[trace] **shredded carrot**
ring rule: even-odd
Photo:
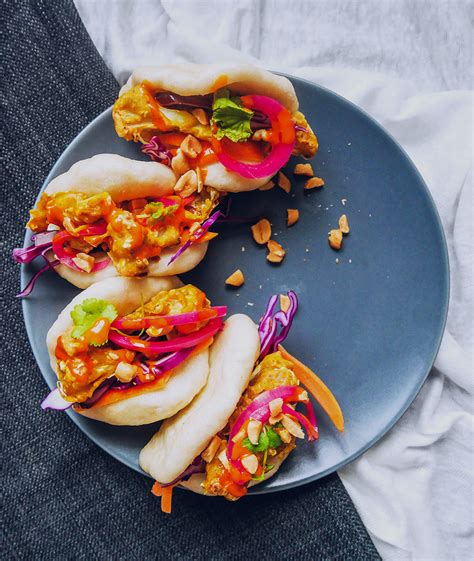
[[[327,414],[337,429],[342,432],[344,431],[344,418],[340,407],[335,397],[330,390],[320,378],[311,370],[297,359],[291,355],[279,344],[278,348],[283,358],[289,361],[293,364],[295,374],[302,384],[307,388]]]
[[[172,509],[172,495],[174,486],[170,486],[162,488],[162,493],[161,508],[162,512],[170,514]]]
[[[155,482],[152,488],[152,494],[158,497],[161,497],[161,508],[162,512],[167,513],[171,513],[172,505],[172,496],[174,485],[162,487],[157,480]]]

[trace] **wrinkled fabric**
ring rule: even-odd
[[[472,3],[461,0],[405,2],[384,1],[348,2],[344,0],[299,1],[187,1],[155,0],[103,2],[76,0],[79,12],[101,55],[121,84],[136,66],[174,61],[211,62],[223,60],[239,60],[257,63],[312,80],[333,90],[361,106],[389,130],[409,154],[426,181],[440,213],[447,240],[451,271],[450,309],[444,338],[432,372],[415,402],[394,429],[380,443],[339,473],[381,555],[386,559],[467,559],[472,557],[474,526],[472,513],[473,435],[473,318],[472,113],[472,37]]]

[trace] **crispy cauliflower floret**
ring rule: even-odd
[[[142,83],[130,89],[118,98],[114,105],[112,113],[117,134],[127,140],[142,142],[147,142],[154,134],[173,131],[177,131],[193,135],[202,140],[210,140],[211,134],[209,125],[202,125],[189,111],[171,109],[160,106]]]
[[[115,102],[112,113],[117,134],[127,140],[142,141],[147,140],[153,133],[157,131],[157,126],[153,118],[153,109],[150,103],[150,96],[145,87],[141,84],[132,88],[120,96]]]

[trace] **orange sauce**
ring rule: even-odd
[[[215,81],[211,88],[211,92],[214,92],[224,87],[228,84],[228,76],[224,74],[218,77]]]

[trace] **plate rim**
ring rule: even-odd
[[[440,234],[443,272],[442,279],[445,285],[446,289],[440,302],[443,313],[432,355],[426,362],[427,366],[423,375],[398,412],[372,439],[359,449],[336,464],[318,473],[278,487],[256,486],[249,490],[249,494],[256,495],[285,491],[311,483],[329,475],[350,464],[386,436],[402,417],[417,397],[433,366],[439,351],[446,327],[449,306],[451,285],[450,280],[450,266],[448,249],[445,233],[435,201],[422,175],[404,148],[387,129],[366,111],[348,99],[332,90],[307,79],[281,72],[271,71],[274,73],[286,77],[292,82],[302,82],[310,87],[315,88],[345,104],[368,120],[388,137],[402,155],[417,179],[428,202],[435,220],[436,228]],[[90,121],[72,140],[64,149],[50,170],[42,184],[37,196],[35,204],[56,171],[65,152],[78,142],[101,120],[111,113],[113,106],[109,106]],[[116,460],[140,474],[152,478],[146,472],[126,458],[120,456],[118,452],[105,446],[99,439],[84,430],[79,422],[78,415],[70,409],[64,412],[85,435],[105,452]],[[42,377],[48,387],[52,389],[43,371],[37,351],[32,342],[32,325],[27,319],[27,302],[23,298],[22,303],[23,318],[30,346]],[[23,287],[26,281],[26,265],[21,265],[20,272],[20,279]],[[24,238],[24,248],[30,241],[31,233],[27,229]]]

